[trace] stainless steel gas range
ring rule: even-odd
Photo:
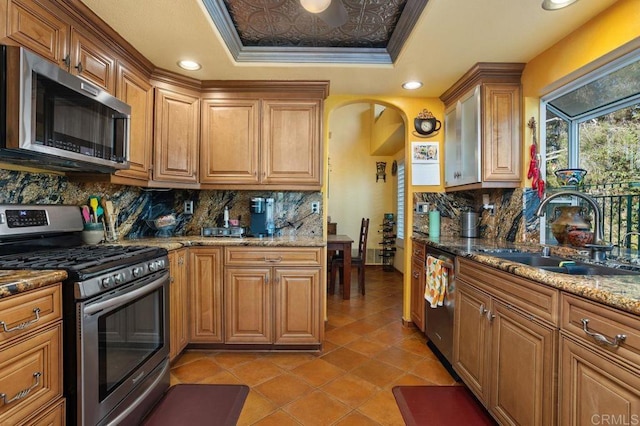
[[[76,206],[52,205],[0,205],[0,269],[65,269],[69,277],[63,284],[64,391],[68,406],[67,424],[88,426],[113,424],[136,425],[153,406],[169,386],[169,331],[168,288],[169,280],[167,250],[159,248],[139,246],[98,245],[81,245],[83,223],[80,209]]]

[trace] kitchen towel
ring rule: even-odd
[[[428,255],[426,261],[427,265],[426,274],[425,299],[429,302],[431,307],[435,308],[443,305],[444,298],[448,284],[448,271],[443,261],[435,257]]]

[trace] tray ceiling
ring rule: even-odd
[[[394,63],[428,0],[332,0],[336,2],[342,2],[347,12],[347,21],[343,25],[333,28],[316,15],[305,10],[298,0],[203,0],[204,5],[236,61],[334,63]]]

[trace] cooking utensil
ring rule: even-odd
[[[85,205],[82,205],[81,208],[81,212],[83,219],[84,223],[90,223],[91,221],[91,214],[89,206]]]
[[[545,182],[541,177],[539,168],[541,159],[537,146],[536,125],[536,120],[532,117],[526,126],[531,129],[532,135],[532,144],[530,148],[530,163],[527,177],[532,180],[532,189],[537,190],[537,194],[540,199],[544,198]]]
[[[98,211],[99,201],[98,197],[92,196],[90,197],[89,198],[89,206],[91,209],[93,216],[93,221],[96,222],[98,221]]]

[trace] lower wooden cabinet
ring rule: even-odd
[[[190,317],[191,321],[190,330],[190,343],[223,343],[223,298],[222,247],[191,247],[189,251],[188,269],[190,297]]]
[[[188,253],[186,248],[169,252],[170,280],[170,360],[173,361],[177,355],[179,355],[189,342],[189,319],[188,278],[187,259]]]
[[[425,300],[424,296],[426,280],[425,269],[425,247],[424,243],[413,241],[413,251],[411,267],[411,291],[410,316],[413,323],[419,330],[425,332]]]
[[[556,386],[558,329],[552,324],[542,320],[531,313],[514,306],[514,301],[496,296],[491,290],[492,284],[503,285],[504,276],[495,276],[486,271],[473,277],[465,276],[462,267],[457,276],[456,310],[454,325],[454,346],[453,367],[467,385],[501,424],[538,425],[544,426],[556,424]],[[468,266],[477,271],[470,262]]]
[[[225,251],[224,301],[225,344],[317,345],[321,344],[321,282],[320,249],[292,248],[275,249],[271,248],[235,248],[227,247]]]
[[[2,341],[0,348],[0,394],[4,394],[4,399],[0,405],[0,424],[5,425],[38,424],[63,424],[58,422],[65,415],[62,407],[62,417],[58,414],[50,415],[49,410],[53,405],[64,407],[64,400],[62,396],[62,307],[60,295],[60,284],[51,286],[0,299],[0,321],[4,322],[0,330]]]
[[[563,294],[562,300],[559,389],[559,404],[560,410],[559,425],[604,424],[633,425],[640,424],[640,368],[638,362],[640,355],[640,318],[572,295]]]

